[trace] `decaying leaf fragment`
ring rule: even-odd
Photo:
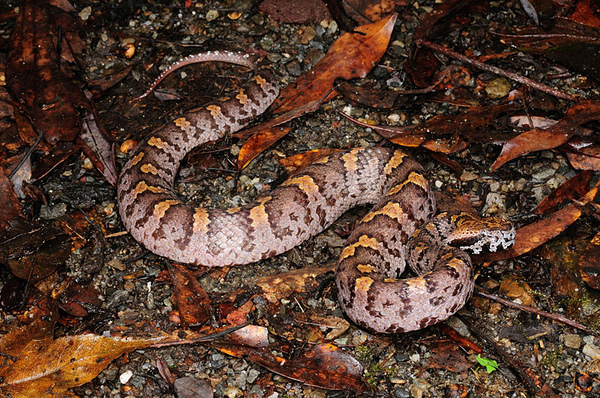
[[[243,357],[276,373],[305,384],[333,390],[347,390],[357,392],[363,391],[367,388],[362,379],[362,366],[356,359],[337,347],[330,344],[319,344],[304,351],[293,358],[285,358],[272,354],[272,348],[263,349],[241,346],[216,346],[221,352],[237,357]]]

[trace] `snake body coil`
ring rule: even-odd
[[[208,209],[183,203],[172,189],[181,161],[191,149],[206,142],[216,140],[243,127],[253,118],[265,111],[279,93],[267,71],[261,71],[236,96],[185,114],[151,134],[122,169],[118,186],[119,211],[124,225],[134,238],[154,253],[180,262],[209,266],[225,266],[250,263],[285,252],[331,225],[343,212],[358,205],[375,202],[373,209],[357,224],[340,256],[336,272],[340,303],[350,318],[359,325],[378,332],[392,333],[419,329],[447,318],[464,305],[473,289],[471,259],[461,249],[446,245],[450,243],[478,251],[485,243],[493,250],[511,245],[515,230],[502,219],[476,219],[466,214],[442,214],[429,223],[436,209],[434,196],[419,164],[401,151],[382,148],[358,148],[324,157],[290,178],[270,193],[245,206],[226,209]],[[239,53],[211,53],[208,59],[239,63]],[[407,279],[399,279],[408,262],[418,276]]]

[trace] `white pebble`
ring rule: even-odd
[[[119,380],[121,384],[125,384],[130,380],[133,375],[133,373],[131,370],[127,370],[119,376]]]

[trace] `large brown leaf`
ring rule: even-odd
[[[141,339],[114,337],[106,337],[90,334],[84,334],[76,336],[67,336],[54,340],[49,337],[41,339],[33,339],[14,358],[14,362],[4,361],[4,367],[3,378],[0,384],[0,394],[16,397],[32,397],[41,398],[46,397],[71,396],[67,389],[85,384],[90,381],[116,358],[123,354],[141,348],[145,348],[165,338],[155,338]]]
[[[333,92],[327,95],[334,86],[334,82],[336,78],[350,79],[365,76],[381,58],[386,50],[398,15],[395,13],[375,23],[358,27],[354,33],[345,33],[333,44],[324,58],[309,71],[305,73],[292,85],[283,90],[279,98],[274,105],[275,113],[281,113],[286,112],[311,101],[318,100],[326,96],[328,99],[334,97],[337,93]]]
[[[79,88],[64,71],[56,46],[61,31],[72,41],[77,40],[77,34],[71,34],[76,28],[76,20],[46,1],[32,0],[23,2],[8,49],[6,77],[7,85],[13,95],[21,104],[24,111],[32,120],[37,131],[43,134],[46,140],[51,143],[61,140],[73,140],[81,129],[80,108],[90,108],[87,98]],[[62,46],[63,50],[69,47],[70,42]]]

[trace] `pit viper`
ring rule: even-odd
[[[473,290],[473,271],[470,258],[464,249],[480,252],[485,245],[492,251],[510,246],[516,236],[512,225],[501,218],[478,218],[466,213],[443,213],[436,216],[435,197],[420,165],[402,150],[379,147],[353,148],[323,157],[288,179],[269,193],[244,206],[224,209],[210,209],[183,202],[174,191],[174,184],[181,161],[192,149],[209,141],[215,141],[242,128],[266,110],[278,95],[279,89],[268,70],[259,70],[250,81],[234,95],[186,113],[154,131],[139,145],[121,171],[117,191],[119,210],[123,224],[135,239],[155,254],[179,262],[214,267],[248,264],[286,252],[328,227],[342,214],[355,206],[374,203],[373,208],[357,223],[340,255],[336,269],[336,280],[339,300],[348,317],[358,325],[376,332],[393,333],[418,330],[448,318],[465,304]],[[202,61],[222,61],[253,67],[253,60],[245,54],[222,51],[204,53],[186,58],[168,69],[159,79],[181,66]],[[405,279],[401,276],[407,263],[416,275]]]

